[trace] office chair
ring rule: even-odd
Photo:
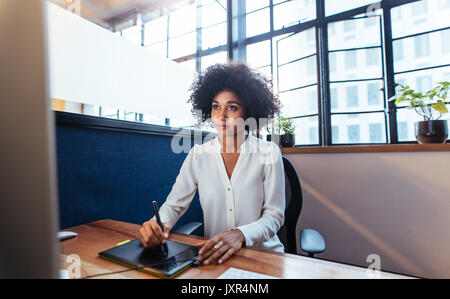
[[[291,162],[287,158],[283,157],[283,162],[285,174],[286,196],[285,218],[285,222],[278,233],[280,240],[284,245],[287,253],[297,254],[296,227],[301,211],[303,202],[302,191],[300,181],[295,169]],[[314,257],[314,255],[325,251],[326,245],[324,240],[320,233],[312,229],[303,229],[300,233],[300,246],[303,251],[307,253],[309,257]]]

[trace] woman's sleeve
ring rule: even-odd
[[[285,177],[282,159],[281,152],[277,146],[273,144],[271,153],[272,158],[268,159],[269,161],[265,166],[264,191],[264,200],[262,210],[262,215],[260,219],[256,221],[238,228],[243,234],[246,240],[245,242],[246,246],[251,246],[263,243],[275,236],[284,223],[285,201]]]
[[[159,213],[162,222],[166,222],[172,230],[178,220],[187,210],[197,190],[198,183],[195,169],[196,151],[196,145],[191,150],[184,161],[178,176],[174,185],[164,204],[160,208]]]

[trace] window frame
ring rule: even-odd
[[[367,49],[376,48],[381,50],[381,56],[382,78],[365,79],[357,81],[383,81],[381,89],[384,93],[383,99],[385,109],[377,110],[350,112],[343,113],[346,114],[385,113],[385,126],[386,142],[381,144],[400,144],[417,143],[413,141],[398,141],[397,120],[397,108],[394,103],[387,100],[395,95],[395,81],[393,43],[396,39],[392,38],[391,9],[400,6],[416,2],[421,0],[386,0],[374,1],[371,5],[366,5],[332,15],[326,16],[325,11],[325,0],[316,0],[316,19],[275,30],[273,26],[273,1],[270,0],[270,31],[259,35],[246,38],[245,35],[228,37],[234,42],[229,47],[229,61],[247,62],[235,53],[244,52],[247,45],[273,39],[279,36],[296,34],[311,28],[315,26],[316,36],[317,74],[319,118],[319,146],[373,145],[380,145],[380,143],[365,143],[333,144],[331,120],[332,115],[341,113],[331,113],[330,62],[327,54],[336,50],[328,51],[328,24],[351,19],[361,14],[365,14],[370,6],[374,5],[379,9],[381,42],[380,46],[361,47],[361,49]],[[229,8],[234,9],[233,5],[237,5],[236,0],[228,0]],[[304,115],[299,117],[292,117],[292,119],[309,117],[314,115]],[[318,145],[297,145],[297,147],[313,147]],[[442,31],[449,28],[441,28],[432,31]],[[272,75],[275,67],[272,61]],[[232,23],[234,30],[237,23]],[[440,65],[440,67],[449,65]],[[417,33],[420,35],[425,33]]]

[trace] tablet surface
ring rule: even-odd
[[[139,267],[138,270],[164,277],[172,277],[193,263],[198,255],[198,248],[193,246],[172,241],[167,240],[168,250],[167,254],[163,251],[161,245],[154,248],[144,248],[138,239],[125,244],[99,253],[100,257],[131,267]]]

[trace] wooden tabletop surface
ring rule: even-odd
[[[247,247],[240,250],[232,257],[222,265],[212,265],[191,267],[174,277],[184,279],[215,279],[231,267],[277,277],[290,279],[307,278],[329,278],[333,279],[348,278],[364,279],[368,277],[366,268],[358,267],[297,255],[278,253],[253,247]],[[136,239],[135,234],[140,226],[135,224],[128,223],[111,220],[102,220],[70,228],[65,230],[76,232],[79,236],[61,242],[61,269],[68,269],[74,260],[67,257],[76,254],[81,260],[80,276],[82,277],[124,270],[128,269],[123,266],[98,257],[98,253],[111,248],[123,241]],[[122,273],[102,276],[98,278],[140,278],[150,279],[158,277],[138,271],[129,271]],[[200,237],[175,233],[170,233],[169,240],[192,245],[204,240]],[[409,277],[385,272],[380,272],[379,278],[407,278]]]

